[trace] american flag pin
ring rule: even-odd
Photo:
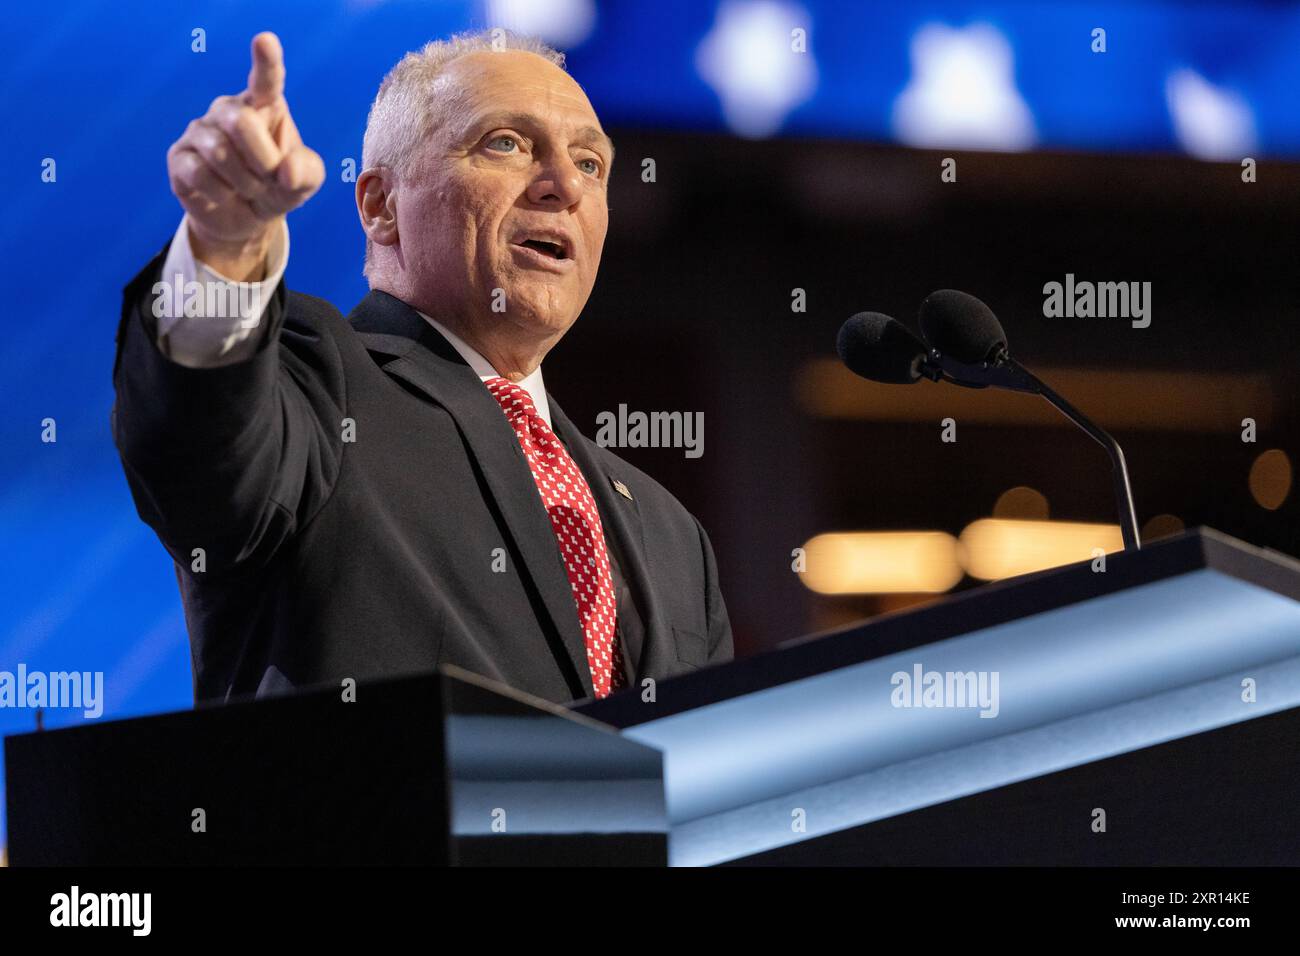
[[[621,481],[616,479],[612,479],[613,486],[618,493],[626,498],[630,501],[634,499],[627,486]]]

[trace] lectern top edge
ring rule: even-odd
[[[649,704],[628,693],[575,705],[577,712],[620,728],[645,723],[873,659],[1164,580],[1207,569],[1300,601],[1300,563],[1286,555],[1252,546],[1213,529],[1197,528],[1134,551],[1107,554],[1105,574],[1094,572],[1088,561],[986,584],[919,608],[888,613],[863,623],[798,639],[771,651],[676,678],[658,688],[655,702]]]

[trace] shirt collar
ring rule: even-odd
[[[427,322],[447,340],[479,377],[481,382],[501,375],[480,353],[444,325],[425,313],[417,311]],[[545,421],[548,427],[552,427],[550,412],[540,364],[534,371],[516,384],[527,391],[539,416]]]

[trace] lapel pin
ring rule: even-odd
[[[630,501],[634,499],[627,486],[621,481],[616,479],[612,479],[613,486],[618,493]]]

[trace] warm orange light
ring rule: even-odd
[[[957,540],[947,532],[848,532],[817,535],[804,545],[805,570],[799,577],[809,589],[823,594],[940,593],[950,589],[961,580],[963,573],[957,555]]]
[[[1271,449],[1260,454],[1252,464],[1249,476],[1249,485],[1251,493],[1257,504],[1268,510],[1275,510],[1281,506],[1289,495],[1292,483],[1292,468],[1288,456],[1281,449]]]
[[[1118,525],[996,519],[980,519],[967,526],[961,534],[959,556],[968,574],[982,580],[996,580],[1092,559],[1097,549],[1107,553],[1123,550],[1122,533]]]
[[[1272,415],[1285,391],[1279,382],[1262,373],[1227,373],[1199,372],[1193,376],[1181,372],[1049,367],[1035,369],[1042,379],[1105,427],[1168,431],[1211,432],[1240,429],[1242,418]],[[834,358],[816,358],[800,366],[793,383],[797,401],[807,413],[817,418],[936,423],[949,415],[966,424],[1071,428],[1070,423],[1046,402],[1029,400],[1026,396],[998,389],[968,390],[923,381],[907,388],[873,382],[857,377]]]
[[[1144,545],[1149,541],[1153,541],[1178,534],[1185,530],[1185,523],[1178,517],[1171,514],[1158,514],[1147,521],[1141,528],[1141,539]]]
[[[1028,486],[1016,486],[1002,493],[995,503],[992,514],[996,518],[1040,520],[1047,520],[1049,516],[1049,506],[1046,497],[1040,492]]]

